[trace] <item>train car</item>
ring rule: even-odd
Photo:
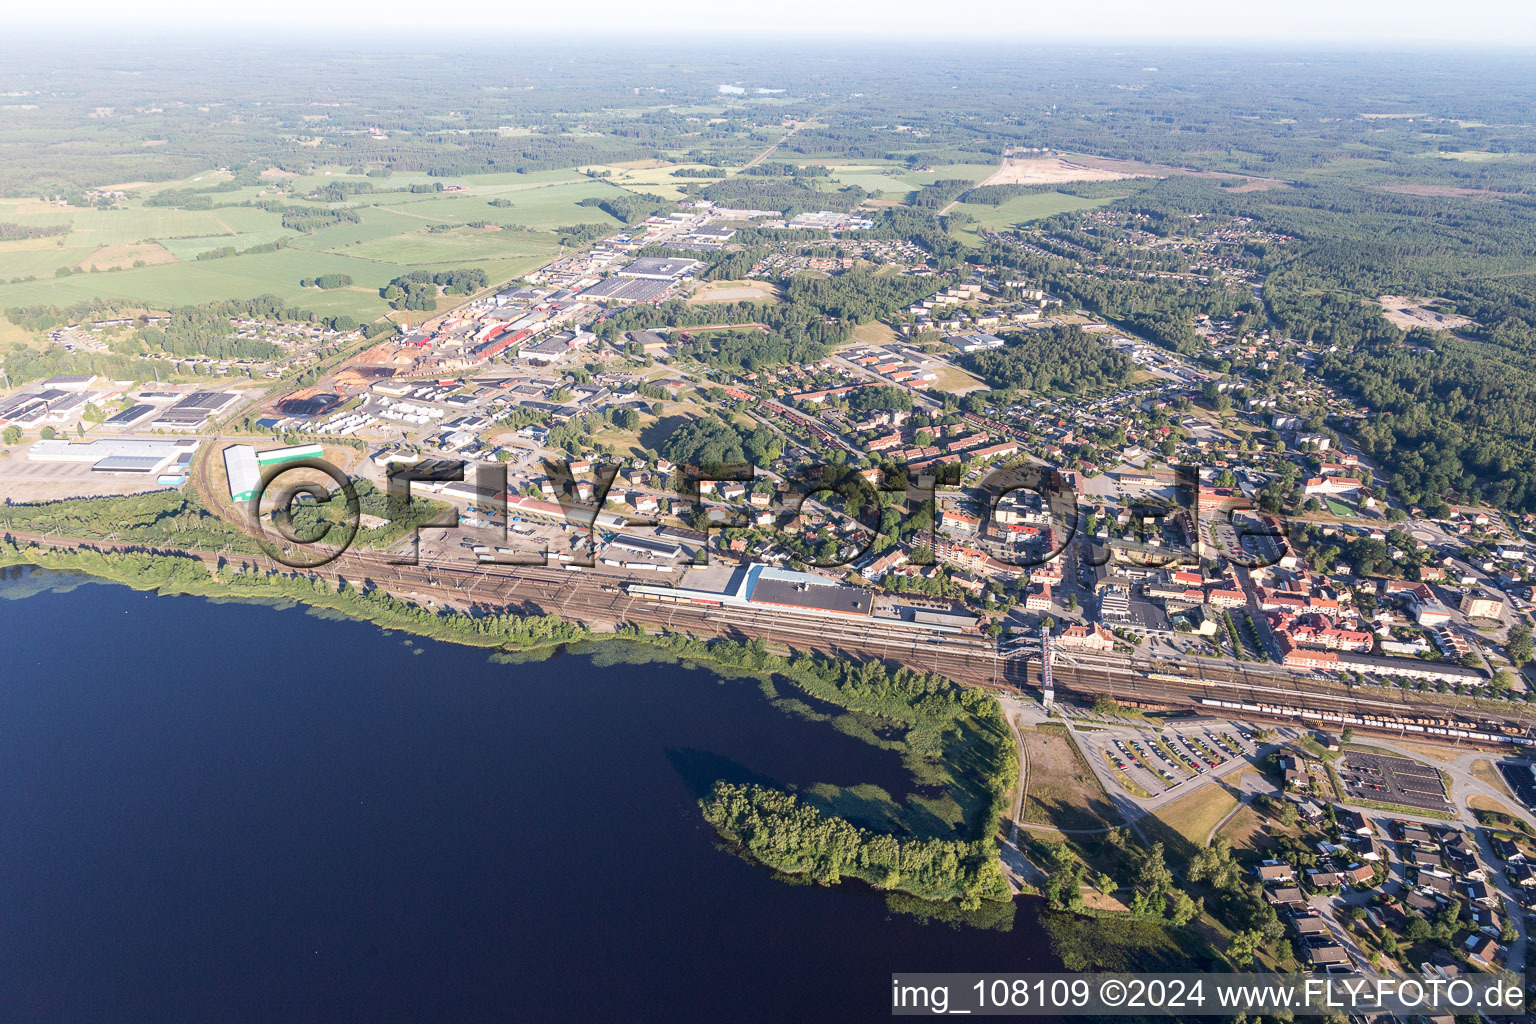
[[[1144,674],[1144,678],[1151,680],[1184,684],[1197,684],[1209,687],[1215,685],[1213,681],[1166,673],[1149,673]]]

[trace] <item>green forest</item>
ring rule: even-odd
[[[858,878],[877,888],[905,892],[931,901],[956,900],[965,910],[979,907],[983,899],[1008,900],[1011,893],[997,864],[995,843],[939,839],[912,839],[874,833],[842,819],[825,815],[792,795],[760,786],[719,782],[701,804],[706,821],[761,863],[788,874],[804,874],[820,884],[833,885],[847,877]]]
[[[1107,349],[1102,343],[1076,326],[1065,326],[1004,336],[1007,347],[971,353],[964,358],[965,365],[980,376],[994,389],[1009,389],[1043,393],[1076,393],[1106,385],[1123,383],[1131,374],[1134,365],[1123,354]]]

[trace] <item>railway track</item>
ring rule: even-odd
[[[992,641],[976,636],[935,635],[869,620],[845,622],[774,610],[661,603],[641,600],[618,589],[610,579],[541,566],[401,564],[386,552],[353,550],[319,569],[295,570],[261,555],[162,548],[156,546],[8,531],[16,541],[60,548],[158,552],[196,558],[215,568],[221,560],[285,574],[312,576],[362,587],[378,587],[405,600],[461,608],[557,615],[600,632],[628,623],[700,636],[743,640],[757,637],[789,651],[814,651],[830,656],[878,660],[940,674],[959,683],[1005,692],[1040,693],[1039,658],[1006,654]],[[1356,715],[1370,729],[1370,721],[1396,719],[1404,726],[1439,720],[1456,723],[1464,732],[1495,732],[1508,737],[1536,738],[1536,716],[1415,699],[1413,694],[1374,690],[1330,689],[1315,681],[1283,673],[1259,673],[1206,664],[1177,665],[1079,656],[1076,664],[1059,661],[1053,669],[1057,692],[1089,700],[1103,693],[1118,701],[1191,709],[1213,707],[1204,701],[1225,701],[1241,710],[1286,707],[1331,715]]]

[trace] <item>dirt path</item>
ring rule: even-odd
[[[1008,167],[1008,158],[1004,157],[998,169],[973,188],[993,182]],[[970,190],[968,189],[939,211],[936,216],[940,218],[944,217],[956,206],[960,204],[963,198]]]
[[[794,125],[782,136],[743,166],[738,173],[743,173],[760,164],[766,159],[784,142],[798,132],[803,125],[803,121]]]

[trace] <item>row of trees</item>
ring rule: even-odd
[[[302,288],[314,287],[322,289],[333,289],[352,286],[353,282],[352,276],[341,273],[326,273],[313,278],[304,278],[299,281]]]

